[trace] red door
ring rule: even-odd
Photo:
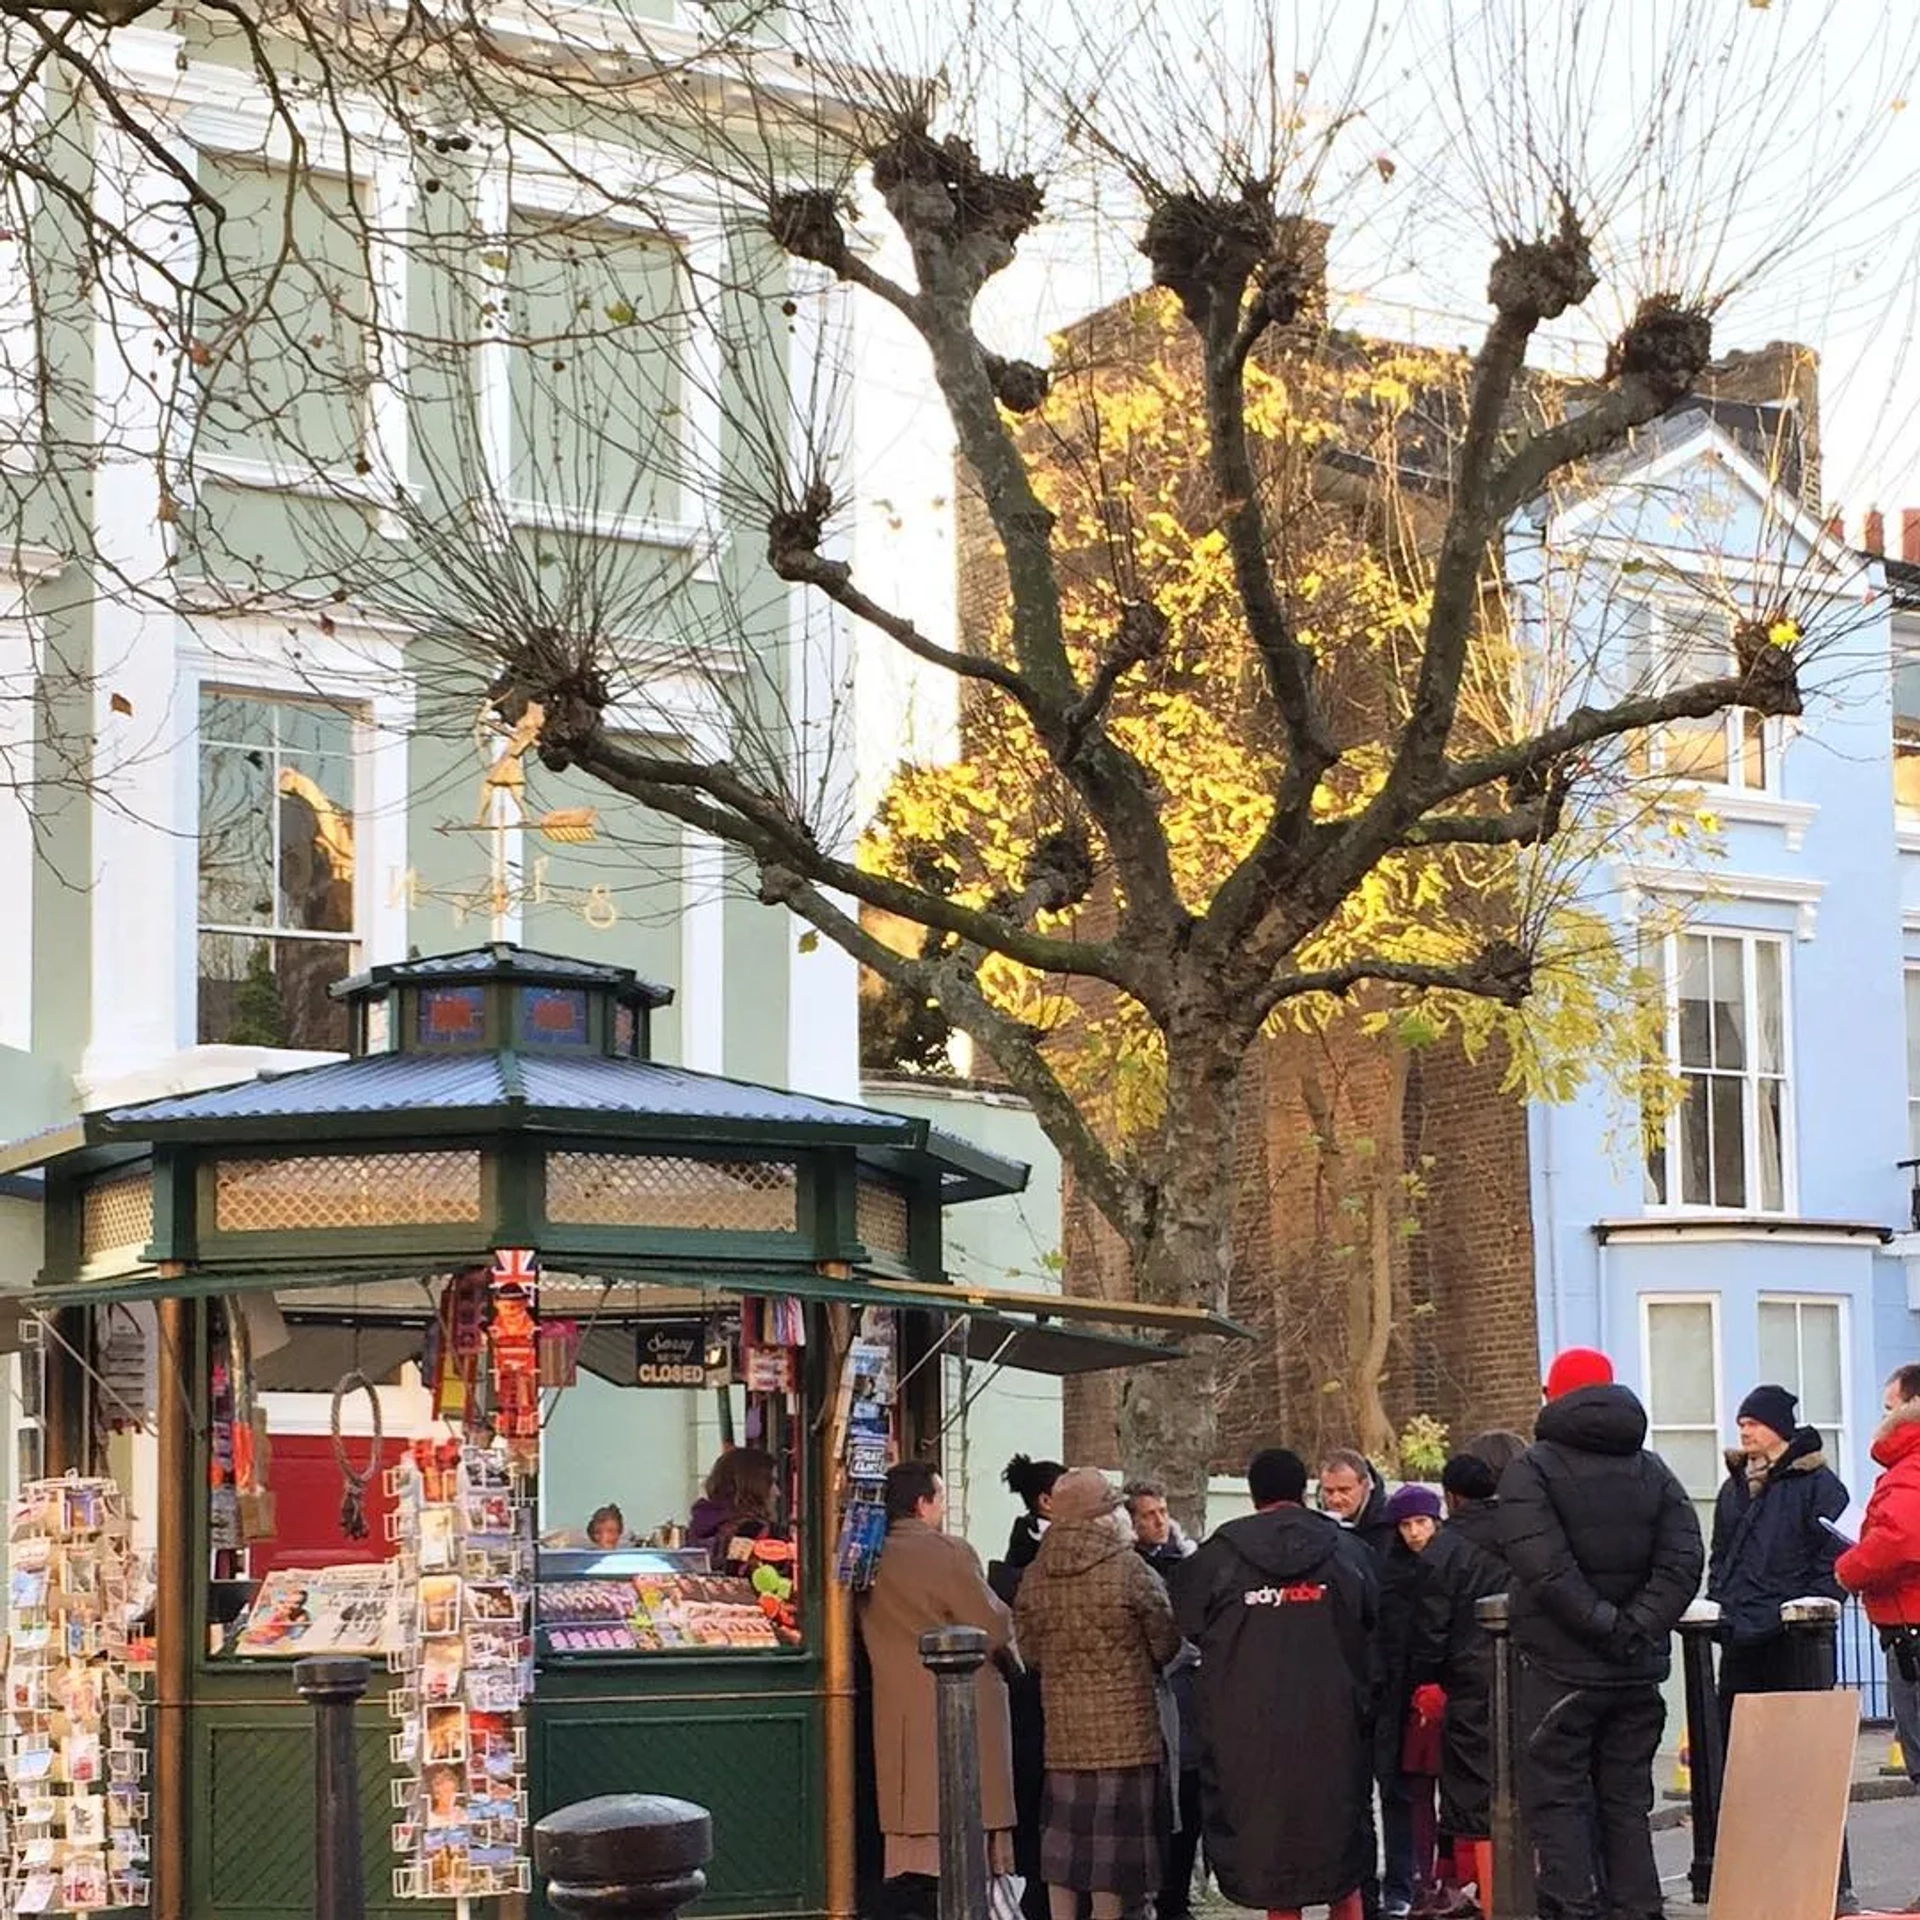
[[[385,1471],[398,1463],[406,1450],[405,1440],[389,1439],[382,1446],[381,1469],[361,1495],[369,1532],[365,1539],[350,1540],[341,1532],[340,1517],[345,1486],[328,1436],[271,1436],[269,1484],[274,1497],[275,1537],[252,1544],[250,1558],[254,1578],[284,1567],[313,1568],[390,1558],[398,1551],[387,1526],[395,1504],[385,1485]],[[345,1443],[349,1458],[360,1471],[372,1445],[371,1438],[349,1438]]]

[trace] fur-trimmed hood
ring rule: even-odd
[[[1817,1429],[1808,1426],[1797,1429],[1789,1439],[1785,1452],[1770,1465],[1766,1478],[1770,1483],[1792,1473],[1811,1473],[1826,1467],[1823,1437]],[[1724,1457],[1730,1477],[1739,1480],[1747,1478],[1747,1456],[1738,1448],[1726,1450]],[[1920,1416],[1920,1404],[1915,1411]]]
[[[1871,1448],[1872,1458],[1883,1467],[1890,1467],[1920,1447],[1920,1399],[1899,1404],[1888,1413],[1876,1431]]]

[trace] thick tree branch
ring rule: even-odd
[[[1281,974],[1269,982],[1253,1000],[1249,1029],[1255,1031],[1285,1001],[1315,994],[1343,997],[1364,983],[1379,983],[1417,990],[1461,992],[1515,1007],[1524,1002],[1532,986],[1532,961],[1524,951],[1508,942],[1496,942],[1470,961],[1448,964],[1362,958],[1330,968]]]
[[[602,734],[568,746],[568,762],[610,787],[747,851],[763,869],[781,865],[814,883],[1015,960],[1041,973],[1084,975],[1107,982],[1147,1004],[1144,982],[1119,945],[1055,939],[830,856],[818,846],[809,828],[728,767],[647,755]]]
[[[1138,1190],[1093,1131],[1079,1107],[1049,1067],[1032,1035],[1019,1023],[993,1006],[978,984],[974,960],[964,953],[933,960],[914,959],[886,946],[801,876],[778,867],[765,870],[762,898],[785,905],[858,960],[899,987],[936,1000],[950,1020],[985,1046],[1013,1089],[1029,1101],[1040,1124],[1101,1211],[1118,1228],[1139,1216]]]

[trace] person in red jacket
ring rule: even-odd
[[[1910,1772],[1920,1779],[1920,1363],[1900,1367],[1887,1382],[1883,1402],[1886,1416],[1874,1439],[1871,1456],[1884,1470],[1872,1493],[1858,1543],[1840,1555],[1833,1571],[1843,1586],[1861,1596],[1867,1613],[1886,1645],[1889,1692],[1901,1748]]]

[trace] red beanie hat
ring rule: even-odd
[[[1614,1384],[1614,1374],[1611,1362],[1605,1354],[1592,1348],[1574,1347],[1563,1350],[1553,1360],[1548,1370],[1544,1389],[1546,1398],[1551,1401],[1581,1388]]]

